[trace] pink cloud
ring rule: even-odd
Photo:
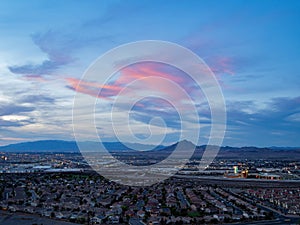
[[[48,80],[46,79],[42,76],[41,75],[37,75],[33,74],[34,75],[26,75],[23,77],[27,80],[31,80],[41,82],[45,82]]]
[[[223,57],[216,57],[210,60],[209,62],[211,70],[215,73],[220,74],[225,74],[234,75],[235,73],[233,69],[233,60],[231,58],[222,56]]]
[[[171,81],[177,84],[187,92],[194,91],[191,89],[195,89],[192,79],[179,70],[172,68],[163,64],[153,63],[139,63],[125,68],[121,70],[116,80],[107,84],[101,84],[89,81],[81,81],[75,78],[66,78],[69,87],[74,91],[90,95],[99,98],[111,99],[110,98],[118,95],[120,91],[133,81],[140,80],[140,90],[136,91],[141,91],[155,87],[155,90],[159,90],[164,93],[169,93],[174,97],[178,96],[176,90],[170,89],[170,86],[161,83],[157,83],[157,79],[147,79],[151,77],[162,78]],[[100,88],[102,93],[99,95]]]
[[[108,98],[118,94],[122,88],[118,86],[114,85],[104,85],[93,82],[86,81],[77,79],[78,78],[66,78],[68,85],[74,91],[86,94],[99,98],[105,98],[110,99]],[[101,97],[99,94],[100,88],[102,90]]]

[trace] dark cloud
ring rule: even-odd
[[[18,127],[33,123],[34,123],[34,121],[30,119],[26,120],[18,121],[12,121],[0,119],[0,127]]]
[[[161,98],[151,97],[147,97],[136,103],[132,109],[131,108],[130,118],[143,123],[145,124],[149,124],[150,122],[154,123],[152,125],[160,126],[164,125],[159,123],[155,124],[155,121],[150,121],[154,118],[160,118],[164,121],[166,126],[170,128],[174,128],[175,129],[180,130],[181,126],[180,116],[173,106],[165,100]]]
[[[21,115],[25,113],[31,112],[35,110],[35,108],[33,107],[19,105],[12,103],[0,103],[0,116],[3,118],[0,118],[0,127],[4,128],[5,127],[18,127],[23,126],[27,124],[34,123],[34,121],[33,119],[28,117],[28,118],[25,117],[21,119],[15,118],[14,120],[13,116],[11,119],[4,119],[4,116],[10,116]]]
[[[300,109],[300,97],[290,98],[281,97],[279,98],[273,98],[271,101],[267,102],[265,108],[259,108],[254,101],[236,102],[231,102],[227,103],[227,127],[228,133],[226,138],[232,142],[234,140],[233,144],[242,145],[252,143],[252,145],[261,146],[279,145],[277,146],[291,145],[291,143],[299,143],[298,137],[300,130],[300,120],[298,120]]]
[[[42,95],[29,95],[22,97],[19,101],[19,102],[24,103],[24,102],[29,103],[55,103],[55,99],[51,97]]]
[[[271,101],[267,102],[265,108],[258,108],[254,101],[250,101],[228,102],[227,105],[228,123],[231,124],[243,126],[257,126],[264,127],[267,125],[268,128],[277,127],[284,127],[282,123],[286,123],[285,118],[298,112],[300,112],[300,96],[295,98],[273,98]],[[284,124],[287,125],[294,125],[292,124]]]
[[[46,54],[48,59],[39,64],[33,64],[17,65],[9,66],[8,68],[12,73],[26,75],[48,75],[52,74],[56,71],[62,67],[70,64],[76,61],[76,57],[73,57],[74,52],[81,48],[89,46],[98,44],[104,41],[111,41],[113,37],[110,35],[103,34],[103,32],[99,33],[95,33],[86,31],[89,35],[84,35],[84,27],[79,26],[68,32],[61,30],[50,30],[43,32],[36,33],[31,36],[32,40],[36,46],[38,46],[40,50]]]
[[[50,30],[44,33],[37,33],[31,36],[34,44],[38,46],[42,52],[43,52],[47,55],[48,59],[43,61],[42,63],[37,65],[31,64],[20,65],[10,66],[9,69],[12,73],[18,74],[33,75],[44,75],[53,73],[54,71],[58,69],[62,66],[66,65],[74,61],[70,54],[73,46],[71,37],[64,36],[56,32]]]
[[[137,121],[141,122],[145,124],[150,124],[151,120],[156,117],[159,118],[161,118],[165,123],[167,127],[179,130],[181,126],[181,122],[179,116],[174,114],[158,112],[147,112],[147,110],[144,110],[144,112],[134,112],[130,114],[130,117]],[[162,126],[163,124],[153,122],[152,125],[158,126]]]
[[[9,69],[12,73],[19,74],[32,74],[37,75],[37,74],[41,75],[50,74],[61,66],[65,64],[57,61],[54,61],[46,60],[41,64],[36,65],[30,64],[18,66],[10,66]]]
[[[13,104],[14,103],[0,103],[0,116],[11,115],[15,115],[21,113],[34,111],[35,109],[35,107],[26,106]]]
[[[51,29],[44,32],[38,32],[32,35],[31,36],[33,42],[41,51],[47,55],[47,59],[39,64],[34,64],[14,65],[7,67],[12,73],[24,75],[50,75],[62,67],[68,65],[77,60],[73,53],[83,48],[105,48],[109,49],[117,44],[123,43],[128,41],[120,40],[121,36],[123,40],[128,35],[128,31],[121,33],[115,29],[113,27],[116,22],[120,20],[122,21],[128,19],[132,13],[144,14],[140,11],[146,8],[143,4],[134,4],[134,5],[120,4],[111,4],[106,13],[100,17],[91,19],[63,30],[61,29]]]
[[[282,97],[280,98],[276,98],[272,99],[272,100],[269,104],[274,110],[287,112],[290,113],[300,112],[300,95],[299,97],[293,98],[286,98]]]

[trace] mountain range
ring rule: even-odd
[[[271,147],[267,148],[251,147],[234,147],[227,146],[221,147],[217,157],[224,158],[245,158],[249,159],[262,158],[266,159],[267,158],[292,159],[300,159],[300,148],[292,147]],[[78,153],[80,152],[76,142],[74,141],[50,140],[41,140],[43,141],[24,142],[22,143],[12,144],[0,147],[0,152],[6,152],[15,153],[19,152],[34,153]],[[169,155],[175,148],[179,143],[186,142],[188,141],[181,141],[183,142],[176,143],[172,145],[166,146],[161,145],[159,146],[135,143],[107,142],[102,143],[106,148],[108,150],[112,152],[136,152],[132,149],[146,150],[144,149],[154,149],[148,152],[139,151],[142,155],[151,154],[164,154]],[[95,142],[79,142],[89,151],[93,151],[99,147],[99,143]],[[205,149],[206,145],[197,146],[193,145],[195,149],[194,157],[201,157]],[[191,142],[190,145],[188,146],[192,146]]]
[[[0,152],[59,152],[68,153],[75,152],[73,153],[79,152],[78,144],[74,141],[52,140],[42,140],[40,141],[24,142],[22,143],[12,144],[4,146],[0,146]],[[105,146],[105,148],[111,151],[128,151],[132,149],[153,149],[158,150],[164,148],[162,145],[158,146],[135,143],[108,142],[101,143]],[[98,142],[87,141],[85,142],[80,142],[80,145],[84,145],[88,150],[92,151],[100,147]]]

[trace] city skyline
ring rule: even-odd
[[[296,22],[300,20],[300,4],[296,1],[229,1],[221,7],[219,1],[192,1],[188,3],[167,1],[163,2],[155,1],[125,1],[77,2],[65,1],[61,2],[33,1],[26,2],[14,1],[1,3],[0,22],[2,33],[0,37],[0,80],[1,84],[0,95],[0,145],[37,140],[54,139],[73,140],[72,117],[72,109],[74,96],[77,92],[94,96],[109,105],[127,83],[135,79],[155,75],[169,79],[185,87],[195,99],[195,104],[205,107],[199,107],[199,114],[203,116],[201,123],[205,125],[210,118],[208,110],[189,79],[185,78],[182,72],[159,65],[147,63],[126,68],[110,80],[108,84],[96,84],[91,81],[84,81],[78,86],[83,73],[94,60],[105,52],[122,44],[143,40],[162,40],[176,43],[191,50],[204,60],[214,73],[222,89],[227,109],[227,129],[222,146],[300,146],[299,134],[300,128],[300,102],[299,51],[300,29]],[[146,99],[133,109],[133,130],[137,130],[141,138],[147,137],[149,131],[145,128],[153,116],[158,116],[164,119],[167,127],[168,138],[164,144],[176,142],[180,129],[178,115],[170,109],[167,113],[158,110],[163,104],[163,110],[171,107],[168,103],[159,99]],[[98,128],[106,141],[116,140],[105,124]],[[200,132],[201,140],[199,144],[206,144],[209,126],[202,126]],[[110,116],[108,108],[100,108],[99,116]],[[160,124],[154,124],[153,134],[161,134]],[[104,87],[104,96],[99,97],[95,89]]]

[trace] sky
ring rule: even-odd
[[[71,1],[15,0],[0,2],[0,145],[29,141],[51,139],[74,140],[72,121],[72,110],[75,95],[79,93],[91,96],[100,101],[96,109],[98,134],[105,141],[114,141],[118,138],[130,142],[136,139],[131,139],[123,129],[124,124],[123,116],[130,114],[131,129],[142,142],[152,135],[158,138],[165,132],[163,144],[174,143],[179,137],[179,133],[192,131],[193,124],[189,127],[182,128],[180,118],[173,105],[164,99],[151,97],[151,88],[147,91],[145,86],[139,89],[143,94],[150,93],[148,97],[141,100],[128,112],[122,106],[115,115],[119,137],[111,127],[111,105],[125,85],[139,78],[160,77],[173,81],[184,88],[190,95],[197,106],[201,119],[195,122],[202,124],[198,144],[205,144],[208,140],[211,118],[209,108],[200,90],[195,87],[183,72],[169,66],[150,63],[143,63],[125,68],[114,75],[106,85],[87,80],[79,82],[89,65],[106,52],[120,45],[141,40],[161,40],[175,43],[189,49],[199,56],[211,69],[220,85],[225,100],[227,117],[225,137],[222,146],[300,146],[300,25],[300,2],[275,0],[251,1],[234,0],[224,1],[103,1]],[[82,127],[85,140],[90,140],[89,127]],[[169,94],[176,98],[177,91],[169,90]],[[97,95],[99,88],[103,88],[102,96]]]

